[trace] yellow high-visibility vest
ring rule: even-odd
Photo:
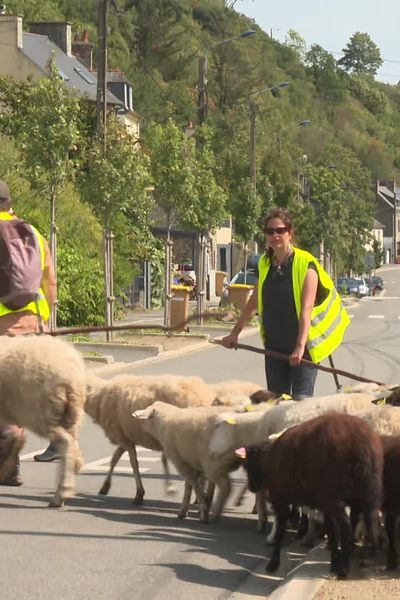
[[[0,303],[0,317],[10,313],[29,311],[37,315],[38,311],[44,322],[48,321],[50,314],[50,308],[46,298],[42,289],[39,287],[38,294],[38,298],[37,302],[32,301],[25,306],[19,309],[13,310]],[[41,254],[41,262],[42,272],[44,271],[45,265],[45,249],[44,240],[40,233],[31,225],[30,225],[38,240]],[[0,220],[10,220],[16,218],[8,212],[0,212]]]
[[[336,290],[333,281],[314,256],[308,252],[294,247],[292,274],[293,292],[297,316],[299,320],[301,309],[301,295],[306,274],[310,261],[315,265],[320,283],[328,292],[327,296],[322,303],[314,307],[311,314],[311,322],[306,345],[312,361],[317,363],[328,357],[341,343],[346,329],[350,323],[350,319],[346,310],[342,305],[340,296]],[[270,259],[264,254],[258,264],[259,275],[258,286],[258,311],[260,316],[261,332],[264,343],[266,342],[266,334],[262,322],[262,312],[268,308],[263,306],[262,297],[263,284],[267,276],[271,263]]]

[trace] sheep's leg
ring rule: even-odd
[[[73,438],[73,447],[75,456],[74,463],[74,470],[75,474],[79,473],[83,466],[85,462],[80,449],[78,438],[78,426],[74,426],[73,428],[69,430]]]
[[[189,506],[192,489],[192,485],[187,481],[185,481],[184,488],[184,492],[181,505],[178,512],[178,518],[180,519],[184,519],[187,515],[188,510]]]
[[[208,481],[207,486],[205,497],[208,509],[210,508],[213,500],[215,489],[215,483],[210,481]]]
[[[265,528],[267,521],[266,496],[266,492],[262,489],[255,494],[256,502],[256,509],[258,516],[258,522],[257,529],[259,532],[263,532]]]
[[[248,484],[246,481],[246,483],[242,485],[239,491],[239,493],[235,501],[234,506],[236,507],[241,505],[244,497],[248,489]]]
[[[339,579],[345,579],[348,575],[350,563],[351,541],[351,527],[349,518],[346,513],[344,505],[341,505],[336,516],[340,539],[340,560],[337,571],[337,575]]]
[[[213,521],[217,521],[221,514],[227,499],[230,493],[231,489],[231,481],[228,475],[223,477],[219,478],[216,482],[218,489],[217,497],[213,509]]]
[[[103,495],[107,495],[110,489],[111,485],[112,475],[116,465],[121,457],[125,453],[125,448],[118,446],[114,452],[111,461],[110,467],[105,480],[102,486],[99,491],[99,494]]]
[[[387,560],[387,570],[393,570],[397,568],[398,560],[396,545],[396,538],[395,534],[396,526],[396,514],[386,512],[385,517],[385,528],[387,536],[388,541]]]
[[[74,439],[72,435],[64,429],[59,427],[52,431],[49,437],[50,441],[56,445],[60,452],[61,456],[59,467],[59,472],[58,485],[54,497],[50,500],[49,505],[51,507],[61,507],[64,503],[65,499],[73,495],[75,488],[74,468],[75,464]]]
[[[136,505],[140,505],[143,503],[143,499],[145,492],[142,482],[139,470],[139,466],[137,458],[136,448],[134,444],[130,444],[128,448],[127,448],[131,465],[133,471],[136,484],[136,495],[132,502]]]
[[[267,564],[266,571],[271,573],[276,571],[279,567],[280,563],[280,556],[281,548],[286,529],[286,524],[289,514],[289,506],[280,507],[274,506],[276,516],[277,526],[276,533],[274,541],[274,547],[272,556]]]
[[[171,478],[167,459],[164,454],[163,452],[161,458],[164,470],[165,476],[165,493],[168,495],[175,495],[177,492],[177,487],[171,482]]]
[[[331,556],[330,572],[333,574],[337,574],[339,566],[340,560],[338,544],[338,539],[336,527],[334,522],[332,518],[326,514],[325,514],[324,518],[325,528],[326,529]]]

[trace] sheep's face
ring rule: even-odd
[[[242,464],[246,471],[248,479],[249,490],[254,493],[259,492],[264,486],[264,471],[265,473],[264,463],[267,451],[271,444],[264,445],[251,447],[235,452],[243,460]]]
[[[400,386],[392,390],[390,395],[386,398],[386,403],[391,405],[394,406],[400,406]]]

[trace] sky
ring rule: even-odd
[[[355,31],[367,32],[380,49],[384,62],[377,74],[377,79],[396,85],[400,78],[400,0],[394,0],[237,0],[235,10],[252,18],[263,30],[272,35],[281,42],[285,42],[285,33],[290,29],[297,31],[305,40],[308,46],[316,42],[331,53],[340,53]],[[340,54],[334,54],[335,58],[340,58]]]

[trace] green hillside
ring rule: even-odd
[[[261,215],[273,204],[288,206],[296,213],[300,242],[313,250],[322,240],[340,269],[362,265],[363,246],[372,225],[375,179],[397,179],[400,167],[400,87],[375,81],[374,74],[379,66],[380,52],[367,35],[352,39],[342,64],[318,45],[307,50],[300,35],[290,31],[286,45],[273,40],[252,21],[239,13],[240,3],[232,10],[221,0],[109,0],[109,67],[122,69],[133,84],[134,108],[142,117],[142,131],[145,150],[147,129],[154,123],[165,125],[170,117],[182,131],[188,121],[198,122],[197,99],[198,57],[208,51],[207,145],[212,149],[214,160],[212,169],[228,198],[228,208],[234,218],[236,239],[247,241],[255,236],[259,228]],[[31,20],[67,19],[72,23],[73,34],[80,35],[87,29],[92,42],[97,43],[97,0],[11,0],[6,4],[9,11],[23,15],[26,28]],[[250,125],[248,101],[250,96],[261,89],[278,85],[286,80],[290,85],[273,93],[267,91],[256,96],[257,196],[250,181],[249,129]],[[250,29],[256,29],[256,34],[250,37],[210,47]],[[311,121],[309,125],[297,126],[300,121]]]

